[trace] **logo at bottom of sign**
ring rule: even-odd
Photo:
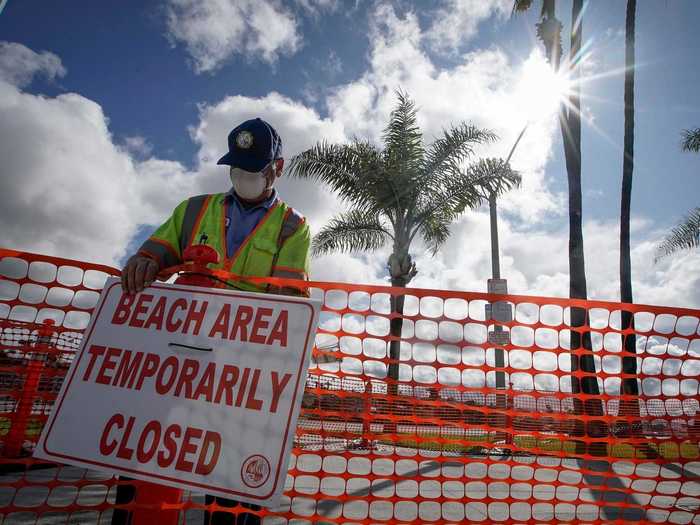
[[[243,482],[250,488],[257,488],[263,485],[268,479],[270,475],[271,469],[269,461],[263,455],[256,454],[247,458],[244,462],[241,468],[241,477]]]

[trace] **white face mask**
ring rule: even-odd
[[[237,167],[230,167],[230,177],[234,189],[237,194],[244,199],[250,200],[254,200],[261,196],[268,189],[267,181],[263,172],[249,172]]]

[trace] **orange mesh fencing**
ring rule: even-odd
[[[314,361],[310,368],[282,503],[278,509],[247,510],[268,523],[594,523],[700,523],[700,393],[700,310],[537,297],[310,282],[310,294],[323,300]],[[8,523],[110,523],[115,509],[138,512],[136,501],[115,501],[118,484],[142,487],[139,481],[120,480],[106,473],[36,461],[30,455],[84,330],[105,279],[119,271],[103,266],[0,249],[0,512]],[[205,505],[204,494],[186,492],[181,502],[164,503],[161,508],[180,512],[181,523],[202,523],[204,510],[238,513],[240,509]],[[269,280],[279,285],[300,285],[295,281]]]

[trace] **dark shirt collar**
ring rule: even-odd
[[[232,187],[226,194],[224,198],[229,199],[235,200],[241,207],[247,210],[262,208],[269,210],[274,204],[277,199],[277,193],[275,188],[273,186],[272,192],[269,198],[259,203],[252,205],[242,202],[235,192]]]

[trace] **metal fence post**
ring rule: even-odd
[[[27,361],[25,379],[22,386],[22,391],[18,401],[8,436],[5,442],[4,456],[10,458],[20,457],[23,453],[23,446],[29,421],[38,392],[41,376],[46,364],[51,343],[51,337],[54,332],[54,321],[48,318],[37,331],[36,339],[33,344],[29,340],[23,349],[24,357]]]

